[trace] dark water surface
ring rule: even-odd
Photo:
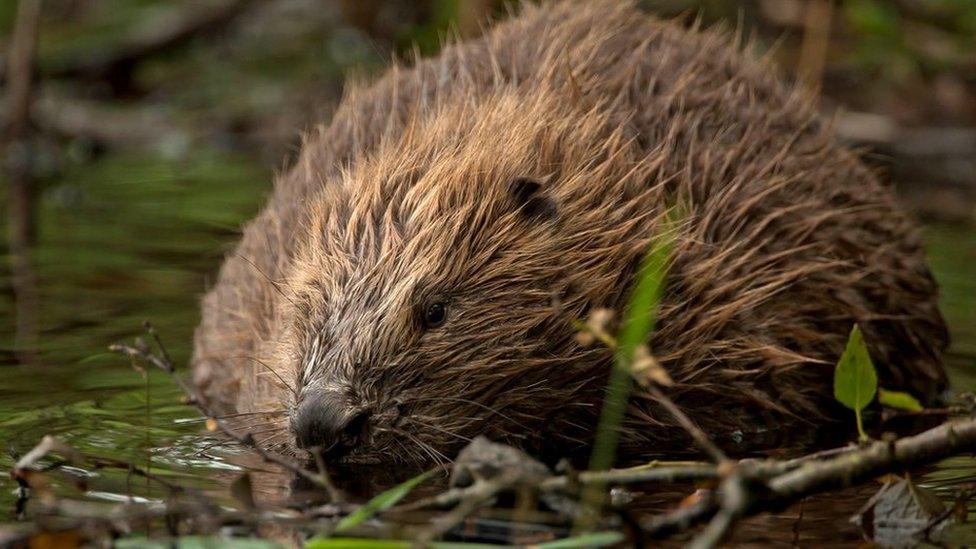
[[[182,485],[216,490],[241,467],[235,458],[204,433],[193,409],[181,405],[179,392],[163,373],[138,373],[122,358],[106,351],[107,345],[139,336],[143,320],[154,322],[178,365],[189,358],[192,331],[197,321],[197,301],[238,232],[239,225],[255,213],[270,187],[271,172],[248,158],[200,151],[179,160],[163,161],[156,157],[114,156],[72,166],[56,181],[46,183],[39,200],[38,241],[33,260],[36,298],[16,287],[6,266],[7,248],[0,274],[0,466],[0,523],[13,521],[18,486],[4,473],[46,434],[56,435],[84,452],[130,461]],[[944,290],[943,308],[955,338],[949,366],[956,391],[976,390],[976,238],[972,226],[928,225],[926,231],[932,264]],[[792,543],[795,535],[804,545],[857,540],[857,533],[847,520],[876,488],[870,486],[851,493],[824,496],[806,503],[798,535],[792,531],[800,510],[794,509],[750,523],[740,533],[744,541]],[[84,494],[62,481],[54,487],[59,493],[105,501],[164,497],[161,491],[120,471],[103,470],[78,473],[91,476]],[[976,479],[976,459],[956,458],[945,462],[925,476],[926,484],[950,498],[959,484]],[[37,330],[19,337],[36,340],[39,352],[33,356],[15,347],[18,299],[27,301],[20,310],[35,313]],[[950,545],[976,537],[975,529],[964,525],[949,532]],[[272,479],[266,489],[281,487]]]

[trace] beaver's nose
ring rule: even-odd
[[[343,456],[360,444],[367,428],[369,415],[366,411],[351,408],[341,396],[328,394],[309,397],[299,406],[292,423],[292,428],[296,437],[296,443],[300,448],[307,449],[318,447],[325,457],[336,458]]]

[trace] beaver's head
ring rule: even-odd
[[[353,162],[339,180],[326,182],[313,204],[281,303],[284,343],[278,360],[294,375],[298,393],[290,409],[290,424],[298,447],[321,447],[329,457],[351,463],[445,460],[478,434],[538,450],[584,443],[598,409],[609,362],[608,350],[577,345],[572,321],[594,306],[617,307],[632,268],[646,246],[648,218],[653,215],[639,195],[647,192],[648,167],[639,161],[626,130],[591,111],[556,106],[554,102],[512,91],[484,101],[414,116],[403,131]]]

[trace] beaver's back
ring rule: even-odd
[[[281,389],[253,358],[275,342],[278,319],[276,283],[286,271],[299,238],[308,199],[345,166],[367,156],[383,140],[397,140],[409,119],[453,103],[477,103],[500,88],[562,90],[561,99],[604,110],[660,168],[663,193],[687,201],[658,330],[650,346],[676,379],[675,396],[688,409],[726,407],[726,414],[704,414],[698,419],[714,432],[740,431],[743,424],[763,425],[766,415],[798,417],[823,411],[829,400],[829,376],[853,323],[860,323],[885,387],[908,390],[929,400],[946,384],[940,361],[947,335],[936,305],[936,291],[912,224],[896,207],[888,190],[850,153],[837,144],[828,127],[816,117],[809,99],[777,82],[769,65],[745,56],[720,33],[691,32],[641,14],[623,3],[601,1],[525,6],[521,15],[480,39],[447,47],[438,58],[419,62],[415,68],[396,67],[372,86],[351,88],[329,125],[309,136],[297,165],[278,181],[267,208],[246,228],[241,244],[223,266],[217,286],[205,297],[194,357],[196,379],[210,399],[225,409],[262,409],[281,398]]]

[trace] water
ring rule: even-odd
[[[270,187],[271,170],[245,157],[203,150],[178,160],[118,155],[69,163],[63,175],[45,184],[39,203],[39,239],[33,264],[38,296],[36,305],[38,354],[28,358],[14,351],[15,291],[6,268],[0,275],[0,470],[6,471],[45,434],[53,434],[85,453],[112,457],[131,462],[182,485],[226,495],[223,484],[239,470],[241,461],[204,433],[193,409],[181,404],[179,391],[163,373],[135,371],[125,359],[107,352],[107,345],[138,336],[146,319],[157,326],[177,364],[187,363],[198,300],[245,221],[256,212]],[[943,308],[955,337],[949,370],[956,390],[976,390],[976,281],[972,267],[976,262],[976,237],[970,226],[931,225],[926,228],[932,264],[944,290]],[[856,539],[856,528],[842,526],[875,488],[868,486],[855,497],[822,496],[806,504],[801,540]],[[165,496],[160,490],[115,469],[92,470],[86,493],[59,476],[52,476],[55,492],[109,502],[132,496],[151,500]],[[976,468],[972,459],[958,458],[945,462],[925,477],[937,491],[950,496],[956,486],[973,478]],[[791,540],[795,509],[751,523],[740,534],[751,540]],[[18,486],[4,474],[0,476],[0,524],[13,520]],[[951,534],[960,540],[975,533],[962,527]],[[272,476],[267,489],[279,489],[283,483]]]
[[[145,320],[156,324],[177,364],[185,364],[190,354],[192,331],[197,321],[197,301],[244,221],[256,211],[272,179],[269,171],[239,156],[200,154],[180,161],[164,161],[151,157],[120,156],[71,165],[63,176],[44,187],[39,204],[35,273],[38,294],[37,313],[39,352],[28,364],[19,364],[14,348],[15,294],[5,267],[0,283],[0,469],[6,471],[45,434],[53,434],[85,453],[110,456],[146,466],[185,485],[206,487],[210,470],[229,467],[221,459],[209,460],[201,452],[214,442],[202,436],[194,410],[182,404],[176,386],[162,372],[136,372],[124,358],[106,351],[109,344],[137,337]],[[112,499],[131,494],[151,498],[161,495],[131,480],[123,471],[100,470],[96,499]],[[4,474],[0,484],[0,507],[9,519],[16,495],[15,484]]]

